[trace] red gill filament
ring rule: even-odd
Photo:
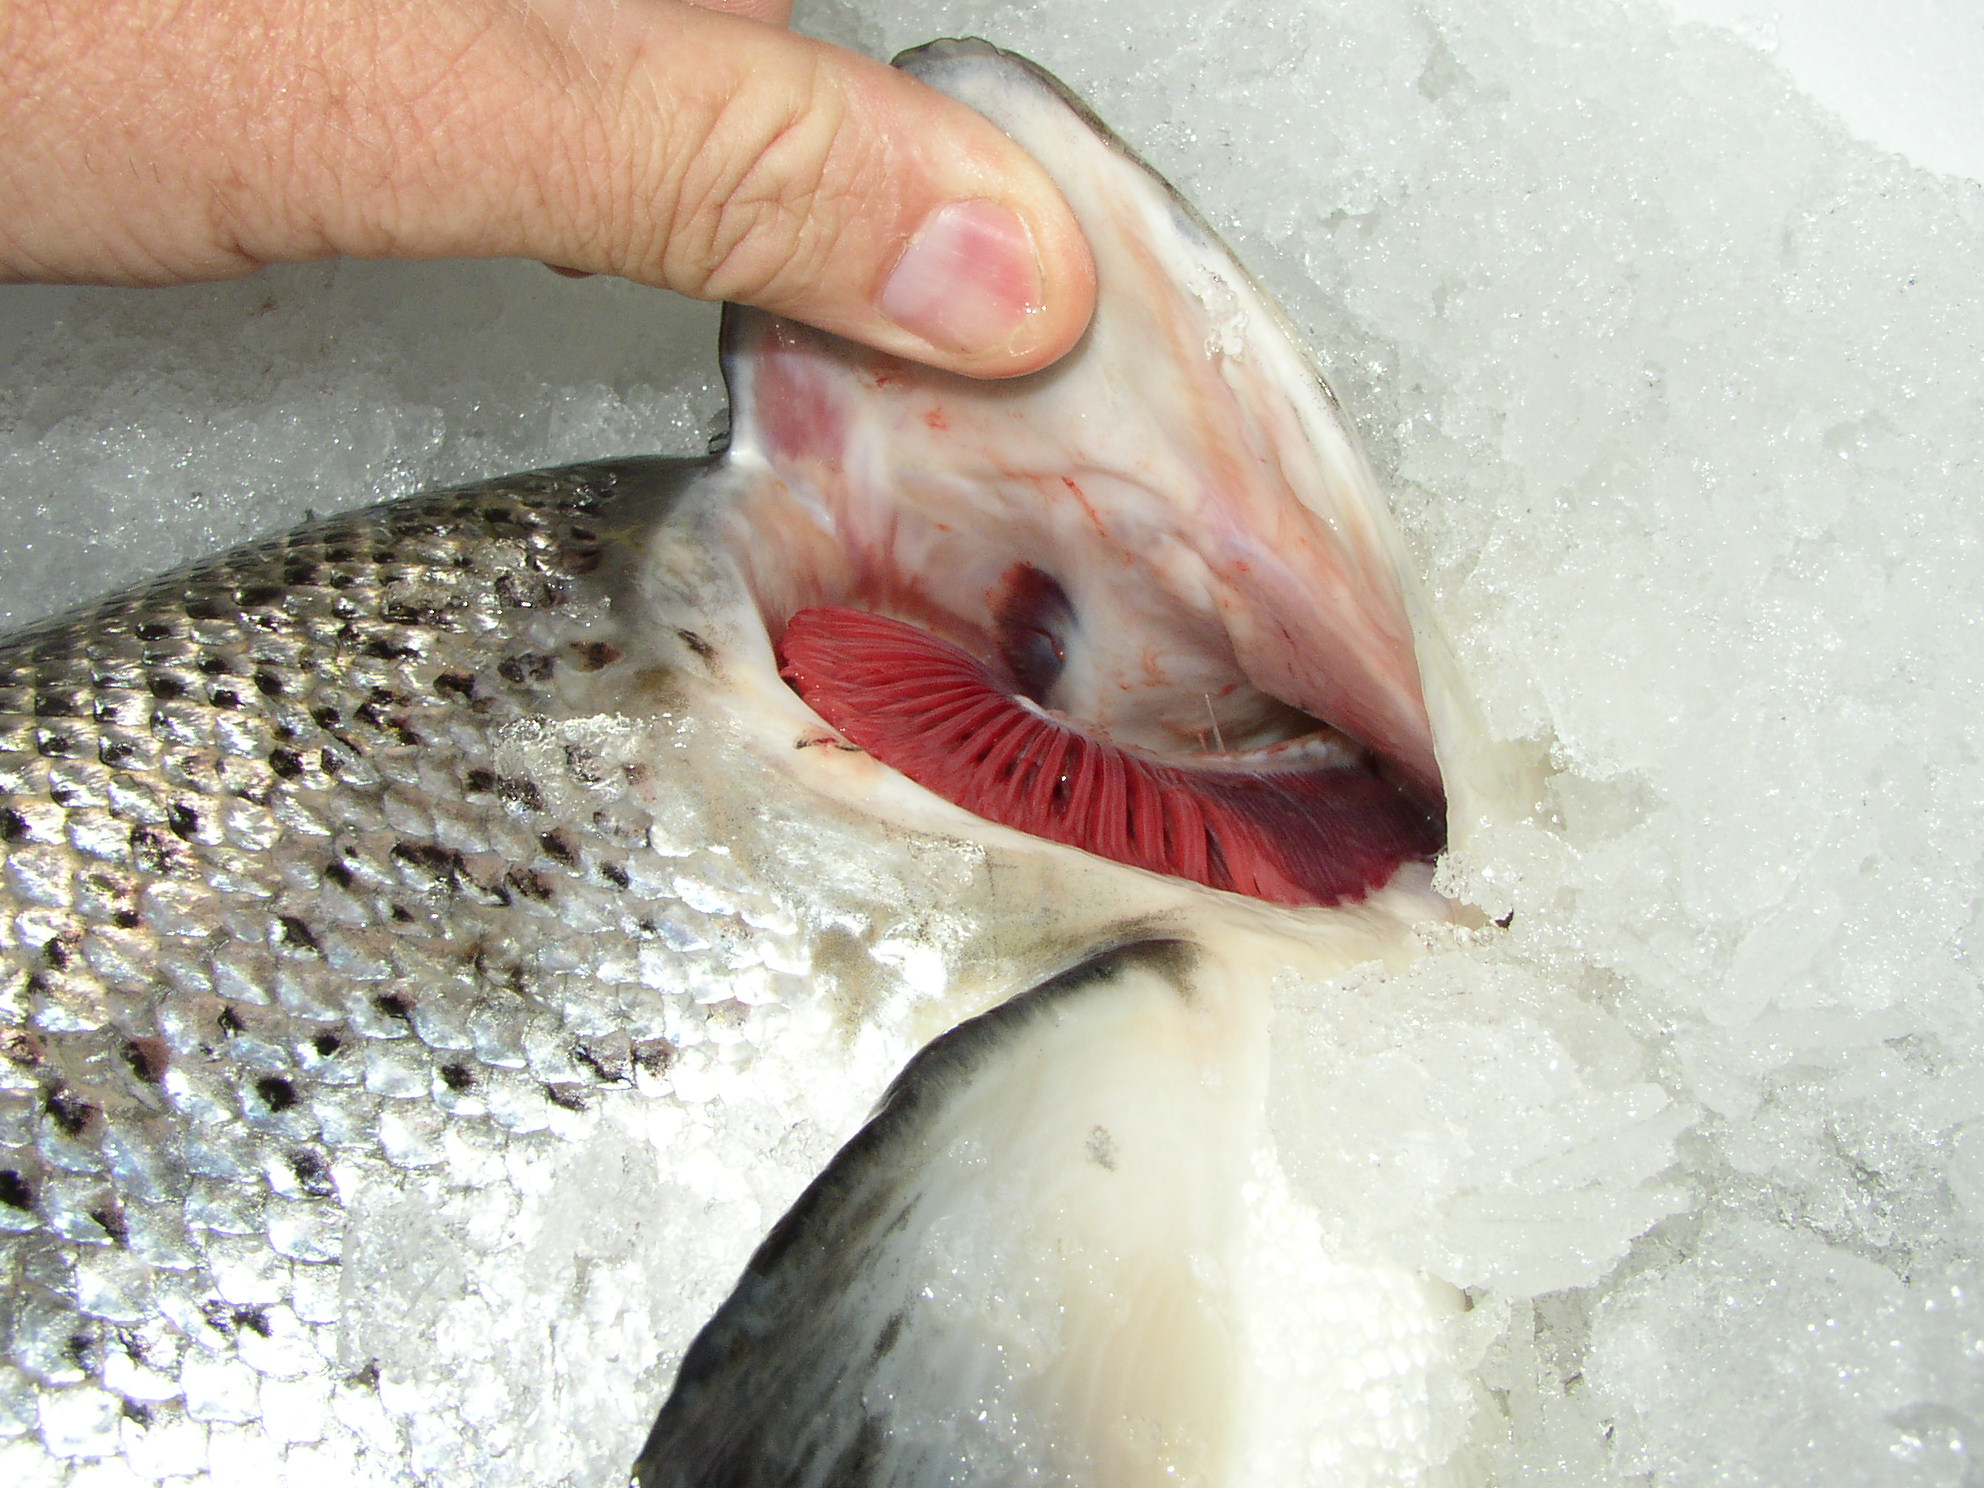
[[[1444,844],[1439,811],[1368,768],[1349,764],[1263,771],[1171,765],[1094,737],[1023,702],[1011,684],[970,654],[904,621],[844,607],[820,605],[795,614],[779,642],[781,674],[824,720],[872,756],[968,811],[1004,825],[1141,868],[1286,905],[1325,906],[1357,899],[1385,884],[1403,861],[1431,858]],[[1046,625],[1023,627],[1053,636]]]

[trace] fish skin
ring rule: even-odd
[[[1327,914],[1293,914],[1115,866],[977,822],[841,747],[780,682],[729,522],[767,492],[804,478],[764,436],[766,348],[788,376],[818,348],[806,332],[747,317],[731,328],[739,445],[722,463],[628,460],[509,478],[339,518],[183,571],[0,647],[0,1020],[0,1268],[0,1476],[55,1484],[115,1463],[132,1479],[568,1484],[622,1482],[698,1318],[714,1312],[747,1255],[913,1053],[945,1030],[1126,940],[1179,934],[1294,976],[1416,954],[1414,923],[1439,910],[1420,879]],[[1461,700],[1407,598],[1381,603],[1391,656],[1410,617],[1448,784]],[[1391,681],[1372,689],[1372,716],[1404,734],[1424,725]]]

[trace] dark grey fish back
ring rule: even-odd
[[[651,988],[614,988],[587,940],[696,946],[649,870],[637,780],[614,811],[559,818],[538,782],[501,771],[496,732],[557,709],[561,687],[620,660],[604,592],[625,539],[660,511],[685,474],[678,462],[644,461],[581,467],[468,486],[330,520],[177,573],[0,646],[0,1426],[34,1430],[60,1455],[92,1457],[199,1404],[184,1365],[236,1369],[248,1386],[333,1357],[343,1213],[339,1173],[422,1167],[450,1122],[498,1128],[504,1140],[539,1140],[670,1056]],[[376,1386],[377,1367],[347,1359],[347,1388]],[[565,765],[581,781],[603,768],[574,747]]]

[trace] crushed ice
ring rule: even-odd
[[[1389,979],[1286,991],[1278,1025],[1277,1139],[1291,1178],[1333,1242],[1406,1259],[1473,1302],[1477,1440],[1511,1482],[1960,1482],[1974,1479],[1984,1404],[1984,1009],[1979,976],[1984,553],[1979,477],[1984,191],[1857,144],[1744,42],[1636,4],[1378,0],[1357,7],[829,3],[811,8],[813,28],[880,54],[942,32],[983,33],[1056,69],[1209,215],[1317,347],[1398,504],[1409,541],[1502,734],[1531,741],[1555,771],[1538,820],[1483,840],[1447,880],[1511,928]],[[698,448],[716,416],[708,314],[611,282],[567,283],[533,266],[337,265],[170,293],[0,290],[0,614],[17,621],[243,535],[436,481],[625,450]],[[239,1482],[266,1476],[278,1452],[334,1467],[367,1406],[268,1374],[261,1408],[295,1424],[296,1447],[232,1426],[224,1402],[255,1381],[213,1378],[210,1420],[145,1446],[161,1476],[215,1453]],[[627,1236],[602,1237],[585,1257],[544,1233],[548,1262],[590,1309],[643,1282]],[[403,1386],[445,1363],[444,1330],[502,1326],[437,1294],[427,1329],[396,1328]],[[78,1390],[39,1428],[82,1452],[119,1431],[113,1400]],[[0,1435],[29,1429],[34,1408],[20,1380],[0,1376]],[[511,1424],[432,1421],[414,1451],[442,1461],[456,1431],[513,1428]],[[683,1217],[663,1212],[643,1243],[705,1244]],[[769,1216],[740,1191],[739,1234]],[[657,1346],[629,1313],[627,1354]],[[627,1132],[601,1158],[639,1166]],[[512,1199],[541,1218],[557,1194]]]

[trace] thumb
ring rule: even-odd
[[[249,272],[266,262],[328,257],[524,257],[762,307],[936,366],[982,376],[1014,375],[1047,364],[1079,338],[1093,307],[1094,265],[1076,223],[1045,171],[985,119],[891,68],[746,17],[668,0],[263,0],[0,0],[0,116],[15,144],[0,163],[0,277],[165,283]],[[775,15],[782,6],[739,4],[743,11]]]
[[[615,119],[630,156],[656,149],[656,121],[666,120],[648,181],[614,205],[626,227],[622,238],[592,245],[608,270],[704,298],[741,300],[910,357],[981,376],[1030,371],[1066,351],[1084,329],[1094,304],[1094,268],[1085,242],[1057,187],[1033,159],[976,112],[894,69],[819,42],[692,7],[646,6],[608,22],[631,32]]]

